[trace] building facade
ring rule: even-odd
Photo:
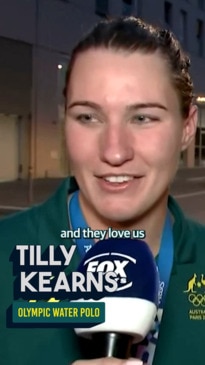
[[[182,158],[186,166],[201,165],[205,157],[205,111],[204,107],[205,87],[205,0],[172,0],[168,1],[160,0],[35,0],[0,0],[0,48],[1,52],[0,65],[0,181],[13,180],[30,176],[34,178],[41,177],[58,177],[65,176],[69,173],[64,138],[64,101],[62,93],[69,56],[74,45],[82,35],[87,30],[102,17],[118,15],[135,15],[153,23],[168,27],[173,31],[183,44],[186,51],[191,55],[192,63],[191,71],[193,76],[199,108],[199,122],[196,141]]]

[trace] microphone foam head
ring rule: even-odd
[[[77,328],[76,333],[86,336],[91,333],[103,331],[112,332],[117,332],[131,334],[138,341],[145,337],[149,330],[155,318],[158,304],[159,278],[158,272],[154,258],[151,251],[148,246],[144,241],[131,239],[107,239],[98,242],[88,251],[78,267],[78,271],[82,273],[92,282],[101,280],[101,286],[94,286],[85,292],[81,293],[76,292],[75,299],[82,301],[95,301],[105,302],[105,322],[90,328]]]

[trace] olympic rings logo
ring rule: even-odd
[[[201,305],[203,307],[205,307],[205,295],[200,294],[196,294],[190,293],[192,294],[189,294],[188,298],[191,303],[196,307],[200,306]]]

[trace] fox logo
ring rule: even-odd
[[[132,281],[128,281],[126,270],[127,266],[131,263],[136,264],[136,259],[130,256],[119,253],[105,253],[98,255],[89,259],[85,261],[84,265],[87,265],[87,272],[102,272],[104,273],[111,272],[115,273],[116,277],[116,281],[118,281],[118,286],[117,291],[127,289],[127,288],[132,286]],[[115,259],[112,257],[115,256]]]

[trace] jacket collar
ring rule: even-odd
[[[75,243],[69,238],[61,238],[61,231],[70,230],[69,224],[67,202],[68,194],[78,189],[77,183],[71,178],[67,178],[62,182],[57,190],[48,200],[36,207],[36,219],[38,223],[38,227],[37,242],[40,242],[43,248],[46,249],[50,245],[64,245],[68,248]],[[80,259],[79,254],[77,249],[72,257],[72,261],[68,268],[66,268],[66,273],[68,274],[76,268],[79,263]]]

